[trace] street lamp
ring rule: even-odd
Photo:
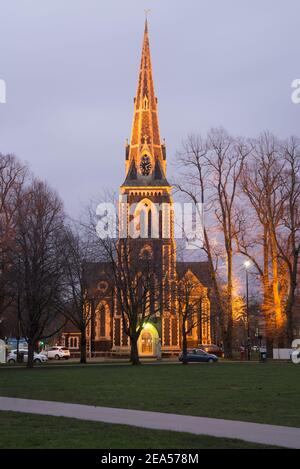
[[[249,289],[248,274],[248,270],[251,266],[251,262],[247,259],[244,263],[245,270],[246,276],[246,308],[247,328],[247,359],[250,360],[251,358],[250,338],[250,332],[249,313]]]

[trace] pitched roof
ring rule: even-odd
[[[113,284],[114,281],[112,267],[110,262],[88,262],[83,265],[83,272],[84,280],[87,286],[91,288],[95,287],[101,280],[105,280]],[[197,277],[203,285],[208,288],[212,287],[211,273],[210,272],[209,263],[205,261],[198,262],[176,262],[176,268],[177,274],[180,280],[185,274],[190,269]]]
[[[80,333],[79,329],[70,321],[68,321],[65,325],[63,329],[63,333]]]
[[[176,268],[179,279],[183,278],[187,271],[191,270],[198,279],[205,287],[210,288],[212,287],[212,283],[210,270],[208,262],[176,262]]]

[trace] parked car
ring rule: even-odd
[[[69,359],[70,357],[70,351],[66,347],[60,346],[55,346],[48,348],[46,352],[48,359],[53,359],[57,360],[64,359]]]
[[[17,348],[18,346],[18,339],[14,337],[11,337],[6,340],[6,345],[7,343],[8,350],[13,350]],[[27,349],[28,347],[28,345],[26,339],[22,337],[20,337],[19,340],[19,349]]]
[[[216,362],[218,361],[218,357],[214,354],[210,354],[201,349],[188,349],[187,352],[187,361],[190,362],[207,362],[211,363]],[[179,361],[183,361],[183,354],[182,352],[179,356]]]
[[[34,353],[34,363],[41,364],[47,361],[48,359],[46,355],[42,353]],[[12,363],[17,363],[17,349],[15,349],[10,352],[7,357],[7,363],[14,364]],[[19,353],[22,357],[22,361],[27,362],[28,360],[28,349],[19,349]]]
[[[218,357],[223,357],[224,355],[222,348],[214,344],[208,344],[210,345],[205,344],[201,344],[200,343],[199,348],[210,354],[216,355]]]

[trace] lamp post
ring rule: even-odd
[[[247,334],[247,359],[250,360],[251,358],[250,335],[250,331],[249,312],[249,289],[248,274],[248,270],[251,266],[251,262],[247,259],[244,263],[245,270],[246,276],[246,306]]]

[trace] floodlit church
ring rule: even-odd
[[[135,240],[137,250],[141,255],[145,252],[154,258],[169,286],[169,291],[176,292],[173,286],[186,276],[196,277],[201,297],[200,307],[195,312],[198,316],[197,324],[188,335],[188,345],[211,344],[214,327],[212,319],[212,292],[208,262],[177,262],[176,257],[176,244],[174,236],[174,218],[170,209],[173,205],[172,196],[172,188],[167,179],[167,157],[165,144],[161,141],[157,105],[158,104],[154,89],[148,32],[148,24],[146,19],[137,90],[134,100],[134,109],[131,138],[125,149],[125,179],[120,188],[121,199],[125,197],[128,204],[142,204],[144,209],[151,211],[152,204],[159,204],[166,208],[168,230],[169,236],[162,235],[160,222],[158,237],[141,237]],[[89,356],[112,355],[125,355],[129,353],[129,340],[123,329],[121,310],[114,292],[113,278],[109,262],[87,263],[84,270],[88,297],[93,298],[91,319],[87,332],[87,350]],[[157,352],[157,345],[160,341],[162,354],[166,356],[179,353],[181,346],[180,322],[176,305],[176,293],[172,293],[169,309],[165,306],[146,323],[141,333],[138,346],[140,356],[155,357]],[[80,334],[70,324],[63,333],[64,344],[75,354],[79,352]],[[120,219],[124,219],[124,214],[119,214]]]

